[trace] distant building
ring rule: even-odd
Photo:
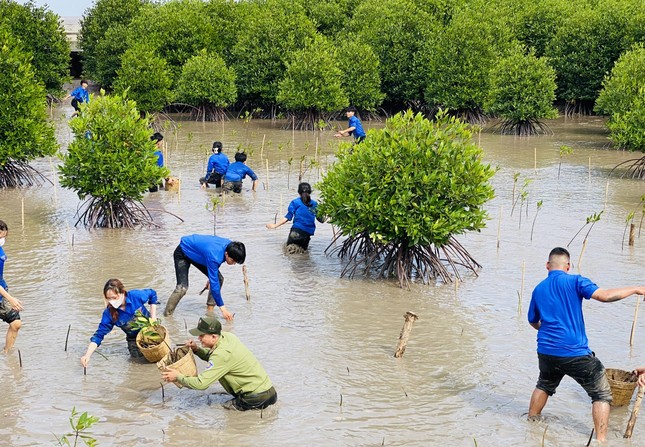
[[[80,22],[82,17],[76,17],[66,16],[61,18],[67,38],[70,43],[71,51],[70,56],[71,60],[70,65],[70,75],[75,78],[81,78],[83,71],[81,55],[82,51],[79,45],[79,36],[81,28]]]

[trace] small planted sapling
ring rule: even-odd
[[[540,199],[537,203],[536,213],[534,217],[531,229],[531,233],[530,240],[532,241],[535,224],[538,214],[542,207],[543,203],[542,199],[541,201]]]
[[[98,446],[97,440],[93,438],[88,430],[97,422],[99,421],[99,417],[92,416],[85,412],[79,415],[74,406],[69,419],[69,421],[71,428],[71,432],[63,435],[61,437],[55,436],[59,446],[74,447],[78,446],[81,439],[85,446],[90,447]]]
[[[560,177],[560,176],[562,161],[563,157],[565,156],[573,153],[573,148],[570,147],[565,145],[561,145],[559,151],[559,156],[558,177],[558,181]]]

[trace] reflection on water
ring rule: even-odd
[[[607,176],[612,167],[634,155],[608,148],[602,121],[594,117],[552,122],[553,136],[525,139],[486,133],[479,136],[487,161],[500,168],[493,179],[497,197],[489,203],[490,227],[459,239],[484,269],[457,285],[413,285],[411,291],[399,289],[394,282],[339,278],[342,262],[323,253],[333,235],[330,225],[319,225],[307,254],[287,256],[283,250],[289,225],[268,232],[263,225],[282,215],[296,194],[299,173],[314,185],[332,162],[338,142],[329,132],[290,132],[269,121],[198,123],[182,121],[176,134],[166,130],[166,160],[174,176],[182,178],[182,193],[157,192],[144,198],[160,227],[135,230],[87,230],[74,227],[79,198],[72,192],[60,188],[53,174],[56,160],[42,159],[33,164],[56,184],[21,190],[0,191],[0,218],[8,222],[6,278],[16,296],[24,302],[23,327],[16,346],[22,351],[23,368],[18,365],[16,350],[0,362],[4,391],[1,405],[0,445],[23,446],[46,445],[68,430],[67,419],[73,406],[102,418],[92,431],[102,445],[224,445],[471,446],[540,445],[546,427],[546,445],[584,445],[591,431],[590,402],[580,387],[566,379],[545,409],[545,423],[527,423],[524,416],[537,376],[534,330],[524,320],[532,287],[546,275],[545,259],[552,246],[567,244],[591,214],[606,210],[590,234],[583,260],[579,263],[583,234],[569,245],[576,266],[605,288],[641,282],[643,266],[638,259],[644,243],[638,238],[635,247],[621,247],[627,213],[640,210],[641,182]],[[218,191],[199,189],[198,177],[203,176],[213,140],[221,140],[230,158],[238,147],[250,153],[248,164],[261,177],[259,190],[227,197],[215,220],[216,234],[245,242],[252,298],[246,302],[240,266],[224,266],[224,300],[237,317],[223,328],[236,333],[263,363],[279,394],[279,403],[261,413],[224,410],[219,404],[226,399],[219,385],[207,391],[182,390],[167,384],[163,402],[159,374],[154,365],[130,362],[121,330],[108,335],[84,375],[79,360],[98,323],[103,304],[101,287],[109,277],[120,277],[129,288],[153,287],[163,303],[175,286],[172,252],[183,234],[214,232],[214,219],[207,206]],[[645,363],[640,343],[630,350],[628,342],[635,304],[633,299],[611,304],[584,303],[590,345],[607,366],[629,369]],[[191,287],[173,317],[164,320],[174,344],[189,338],[187,330],[204,310],[205,296],[198,296],[206,278],[191,269]],[[406,310],[418,314],[404,358],[395,360],[393,354]],[[621,440],[630,409],[613,409],[610,430],[611,445],[631,445]],[[56,109],[57,136],[65,149],[71,136],[64,118],[70,110]],[[527,200],[512,204],[526,182]],[[572,146],[574,153],[560,158],[560,145]],[[645,334],[644,318],[639,320],[635,334]],[[68,352],[64,352],[65,336],[71,324]],[[634,440],[644,435],[636,426]],[[536,218],[537,201],[544,201]]]

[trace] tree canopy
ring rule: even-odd
[[[373,267],[382,277],[397,276],[403,285],[417,274],[424,281],[435,277],[450,282],[450,274],[439,258],[440,251],[449,259],[455,259],[474,270],[477,264],[453,237],[468,231],[479,230],[485,226],[487,214],[482,206],[493,197],[494,191],[489,181],[495,171],[481,160],[482,150],[472,142],[472,128],[458,119],[439,112],[436,122],[429,121],[419,114],[408,111],[388,119],[384,129],[371,130],[364,142],[341,149],[338,161],[329,170],[319,185],[322,202],[319,209],[346,237],[340,250],[341,255],[349,259],[347,272],[352,272],[364,261],[367,272]]]
[[[81,200],[87,199],[80,211],[79,221],[89,228],[102,227],[133,227],[137,225],[151,223],[152,219],[140,202],[145,191],[168,175],[168,169],[157,166],[156,148],[150,138],[152,134],[147,117],[142,117],[134,102],[119,94],[107,96],[95,96],[79,115],[70,121],[74,138],[63,158],[63,163],[59,168],[61,186],[75,190]]]
[[[37,158],[54,155],[57,149],[53,127],[48,120],[46,101],[46,91],[42,81],[37,80],[34,70],[30,62],[30,55],[22,49],[20,42],[13,35],[12,30],[1,24],[0,29],[0,112],[0,173],[0,188],[30,186],[36,181],[44,177],[27,163]]]

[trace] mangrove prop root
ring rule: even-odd
[[[9,159],[5,164],[0,165],[0,189],[9,188],[30,187],[44,182],[48,182],[53,185],[53,183],[37,170],[24,162]]]
[[[77,212],[78,220],[76,221],[75,226],[81,223],[88,228],[128,228],[132,229],[138,226],[159,226],[153,222],[151,214],[141,202],[127,199],[115,201],[105,201],[103,198],[93,197],[83,203]]]
[[[427,283],[431,280],[438,279],[446,283],[452,283],[453,277],[462,280],[458,268],[462,267],[476,274],[481,265],[476,262],[459,242],[452,237],[443,246],[427,245],[409,246],[406,240],[395,241],[388,243],[375,243],[366,232],[348,237],[337,247],[336,243],[341,237],[343,232],[338,232],[325,251],[328,254],[336,254],[342,259],[347,261],[341,272],[341,276],[353,277],[359,270],[365,275],[373,274],[377,277],[388,278],[397,277],[401,287],[408,287],[413,278],[420,278],[423,283]]]

